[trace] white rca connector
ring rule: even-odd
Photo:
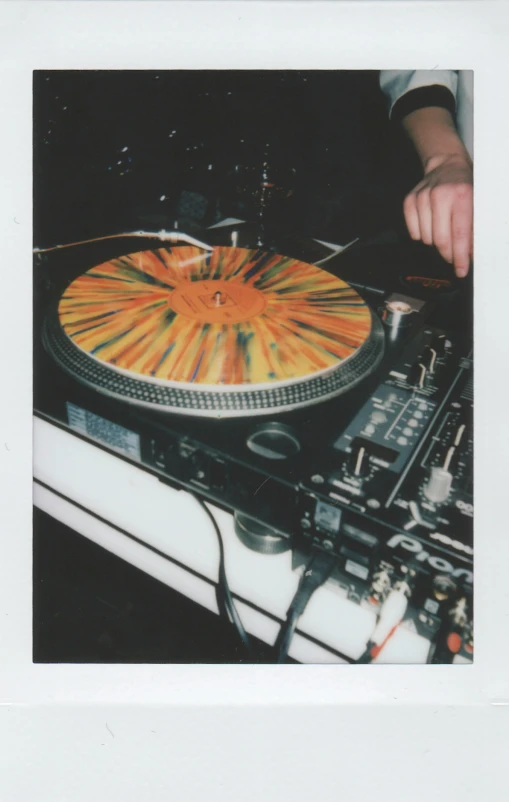
[[[370,639],[372,643],[378,646],[384,642],[391,632],[404,618],[408,604],[408,599],[410,595],[410,588],[406,582],[401,581],[392,589],[382,605],[377,623],[373,633]]]

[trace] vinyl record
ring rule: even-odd
[[[310,403],[362,378],[380,356],[381,337],[374,332],[374,320],[367,304],[348,284],[316,266],[274,253],[219,246],[208,252],[196,247],[184,246],[139,252],[119,257],[89,269],[66,288],[58,305],[57,321],[50,321],[45,338],[56,359],[81,380],[116,395],[121,376],[130,390],[120,392],[137,403],[157,403],[167,407],[209,409],[258,409]],[[149,386],[167,389],[166,393],[136,389]],[[219,393],[233,400],[216,401]],[[284,387],[295,389],[283,394]],[[326,379],[335,373],[334,382]],[[216,400],[204,402],[212,395]]]
[[[372,329],[369,309],[357,293],[345,283],[317,267],[278,255],[237,248],[217,248],[209,253],[193,246],[142,252],[114,259],[91,269],[71,283],[62,296],[59,306],[59,316],[64,331],[80,349],[113,367],[148,378],[196,384],[229,385],[255,385],[301,378],[332,368],[351,356],[365,341]]]

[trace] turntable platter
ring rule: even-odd
[[[138,252],[116,258],[87,270],[66,288],[46,328],[46,341],[57,360],[77,378],[105,392],[133,401],[191,414],[255,414],[312,403],[342,391],[368,374],[380,357],[384,339],[367,304],[348,284],[316,266],[274,253],[218,246],[210,253],[196,247],[182,246]]]

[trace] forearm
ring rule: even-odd
[[[428,245],[435,245],[444,259],[453,264],[458,277],[466,276],[473,251],[473,167],[471,158],[456,130],[451,113],[447,109],[436,107],[422,107],[407,114],[402,120],[404,128],[412,141],[423,166],[424,178],[406,197],[404,203],[405,220],[411,237]]]
[[[438,107],[425,107],[413,111],[404,117],[402,121],[403,126],[414,146],[422,164],[425,175],[445,162],[451,160],[460,160],[471,167],[472,163],[469,155],[458,134],[451,114],[447,109]]]

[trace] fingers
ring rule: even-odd
[[[431,193],[429,187],[424,187],[417,193],[416,204],[419,217],[419,223],[422,242],[427,245],[433,245],[433,227],[432,220]]]
[[[447,187],[437,187],[431,194],[431,211],[433,223],[433,231],[432,242],[435,246],[443,258],[449,263],[453,264],[452,222],[453,204],[454,198],[452,193],[447,191]]]
[[[453,263],[457,277],[463,277],[467,275],[470,264],[470,259],[472,255],[472,237],[473,217],[472,200],[468,190],[471,188],[466,188],[466,190],[458,194],[457,198],[452,210],[451,223],[451,232],[453,256]]]
[[[405,198],[403,209],[405,220],[410,237],[414,240],[421,240],[421,234],[419,222],[419,217],[416,200],[416,192],[414,191]]]
[[[421,241],[428,245],[433,245],[433,232],[432,215],[430,197],[430,189],[424,180],[407,196],[404,202],[404,212],[406,224],[412,239]]]
[[[473,193],[472,186],[467,184],[441,185],[430,188],[424,180],[407,197],[404,202],[404,217],[411,239],[419,240],[428,245],[434,245],[445,260],[453,265],[457,276],[462,278],[468,273],[473,249]]]

